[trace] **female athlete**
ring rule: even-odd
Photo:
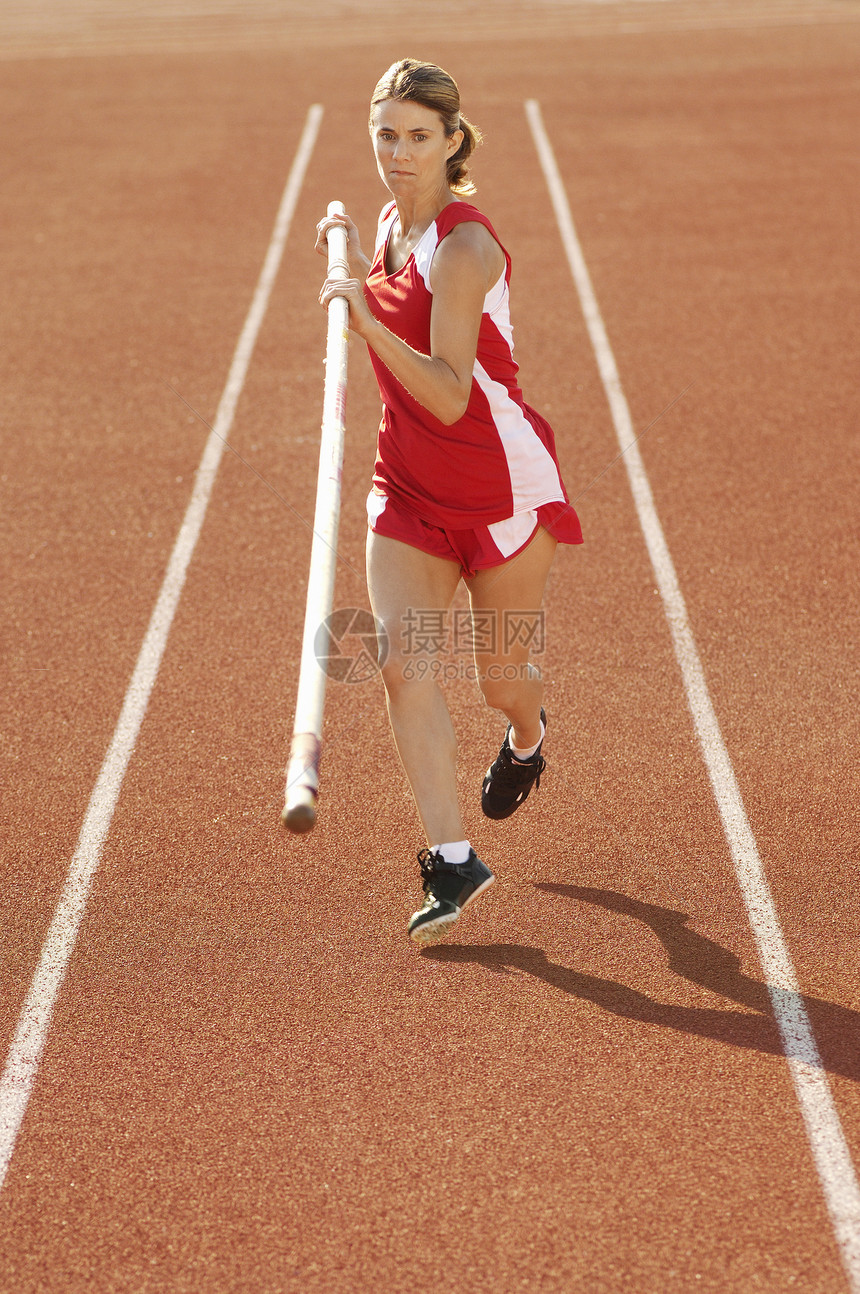
[[[382,671],[391,726],[428,843],[418,854],[425,901],[409,922],[410,937],[421,945],[445,936],[466,905],[493,884],[494,875],[466,840],[456,781],[456,739],[436,669],[445,636],[433,632],[446,618],[461,578],[469,592],[476,674],[482,694],[508,721],[504,743],[482,782],[482,809],[491,819],[507,818],[538,784],[546,763],[541,752],[546,726],[540,673],[529,657],[530,639],[541,614],[543,594],[557,542],[581,543],[580,525],[560,479],[552,428],[523,401],[513,357],[508,290],[511,264],[488,219],[463,198],[474,193],[466,165],[481,136],[460,112],[459,89],[450,75],[434,65],[405,58],[386,71],[373,94],[369,126],[379,174],[393,200],[382,209],[372,261],[362,251],[358,229],[349,216],[326,217],[319,223],[316,249],[325,256],[327,232],[335,223],[346,227],[351,279],[325,282],[319,296],[323,307],[337,294],[348,298],[350,329],[367,343],[383,404],[373,485],[368,500],[367,576],[371,606],[389,644]]]

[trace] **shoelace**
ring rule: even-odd
[[[522,763],[517,762],[506,747],[503,752],[502,767],[493,773],[493,782],[504,787],[518,785],[530,779],[533,773],[535,789],[539,789],[541,775],[545,768],[546,764],[544,757],[539,755],[534,762]]]

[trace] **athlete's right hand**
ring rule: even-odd
[[[317,236],[314,250],[326,258],[328,254],[327,235],[330,228],[337,226],[345,228],[347,235],[347,254],[351,271],[360,273],[365,276],[370,266],[370,262],[362,250],[358,228],[349,216],[337,214],[323,217],[316,226]]]

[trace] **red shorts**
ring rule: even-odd
[[[392,498],[372,490],[367,499],[368,524],[374,533],[403,542],[432,555],[458,563],[467,578],[480,570],[498,566],[518,554],[528,545],[542,525],[554,533],[560,528],[564,533],[557,534],[561,542],[577,543],[582,541],[576,514],[567,504],[555,503],[530,511],[519,513],[503,521],[471,529],[455,530],[438,527],[424,521]],[[571,520],[558,528],[558,518],[568,513]]]

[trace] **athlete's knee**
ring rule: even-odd
[[[507,713],[518,706],[526,694],[531,693],[540,682],[540,674],[535,666],[527,662],[496,662],[481,672],[478,679],[480,688],[485,700],[489,706]]]
[[[435,657],[423,654],[417,655],[404,650],[398,645],[394,645],[380,666],[380,670],[386,691],[390,697],[397,697],[409,689],[414,689],[435,684],[438,680],[438,662]]]

